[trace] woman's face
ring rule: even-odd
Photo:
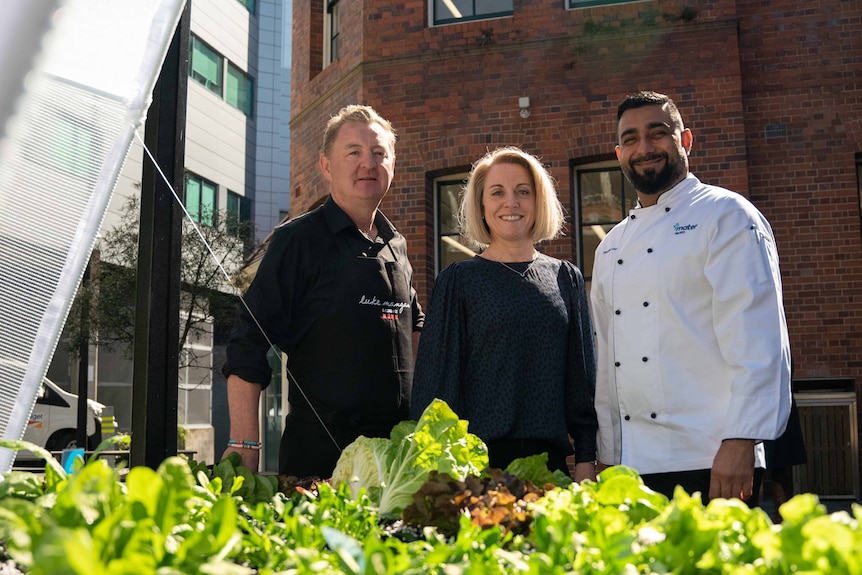
[[[488,172],[482,194],[482,211],[485,221],[489,228],[492,241],[496,240],[513,241],[527,241],[532,244],[532,231],[535,221],[536,196],[533,182],[529,171],[524,167],[517,164],[502,163],[493,165]]]

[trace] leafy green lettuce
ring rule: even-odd
[[[523,480],[529,480],[535,485],[541,487],[549,484],[561,487],[568,487],[573,481],[569,475],[558,469],[552,471],[547,467],[548,454],[544,452],[534,455],[515,459],[506,467],[505,471]]]
[[[392,455],[392,443],[390,439],[384,438],[371,438],[361,435],[344,449],[333,472],[332,481],[336,487],[342,483],[349,485],[353,499],[358,499],[362,488],[366,490],[369,496],[374,502],[379,503],[381,487],[386,483],[386,474]]]
[[[458,418],[445,401],[435,399],[425,410],[417,422],[403,421],[392,429],[389,439],[360,436],[343,451],[335,467],[332,478],[333,484],[348,483],[355,498],[363,487],[382,515],[396,515],[412,502],[412,497],[427,479],[431,471],[445,473],[460,481],[468,475],[479,475],[488,465],[487,447],[478,437],[468,432],[468,422]]]

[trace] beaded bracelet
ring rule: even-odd
[[[254,449],[258,450],[261,449],[261,442],[256,441],[229,439],[228,444],[229,447],[234,447],[246,449]]]

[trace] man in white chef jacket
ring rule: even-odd
[[[704,501],[718,497],[757,501],[754,486],[765,465],[762,441],[777,438],[784,431],[790,407],[790,351],[776,246],[770,224],[748,200],[735,192],[702,183],[689,171],[688,157],[694,139],[671,98],[652,92],[640,92],[625,99],[618,107],[618,143],[616,151],[622,170],[637,192],[639,204],[609,233],[596,250],[591,291],[598,354],[596,404],[599,421],[598,457],[601,465],[623,464],[639,471],[648,487],[672,497],[676,484],[690,493],[700,492]]]

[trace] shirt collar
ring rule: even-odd
[[[346,229],[351,229],[356,230],[356,225],[352,220],[338,205],[330,195],[321,207],[321,212],[332,234],[334,235],[339,233]],[[395,228],[387,218],[378,210],[376,211],[374,222],[380,237],[387,242],[393,238],[396,232]]]
[[[670,205],[678,199],[688,194],[699,182],[695,175],[689,172],[684,179],[679,182],[674,186],[660,195],[655,206]],[[634,210],[644,209],[638,200]]]

